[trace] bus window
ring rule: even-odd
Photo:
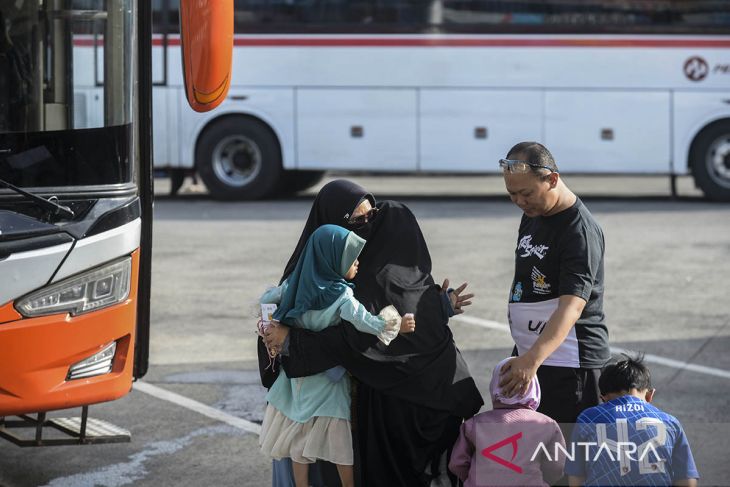
[[[443,0],[443,29],[447,31],[468,32],[541,32],[581,34],[598,32],[613,33],[687,33],[697,34],[726,33],[730,23],[730,6],[725,2],[702,0],[676,0],[660,2],[635,0],[631,1],[610,0],[598,2],[570,1],[557,1],[529,2],[522,0]]]
[[[111,7],[106,10],[104,0],[75,0],[69,9],[43,9],[38,15],[36,2],[14,2],[3,8],[1,21],[0,90],[0,147],[13,147],[13,154],[0,155],[0,178],[18,186],[31,187],[58,187],[81,184],[86,185],[120,184],[131,182],[132,172],[129,156],[131,137],[130,125],[133,117],[131,98],[133,86],[132,44],[124,41],[132,38],[131,0],[110,3]]]
[[[357,1],[331,0],[315,2],[307,1],[277,2],[262,2],[254,0],[235,0],[235,32],[371,32],[375,31],[390,32],[420,32],[428,29],[431,7],[436,2],[432,0],[370,1]]]
[[[179,33],[179,0],[153,0],[152,3],[153,34],[166,34]]]
[[[730,23],[730,7],[727,2],[708,0],[676,0],[660,2],[641,0],[574,1],[548,0],[539,2],[520,0],[442,0],[356,1],[331,0],[315,2],[308,1],[266,2],[258,0],[235,0],[236,32],[316,32],[323,33],[346,32],[412,33],[427,32],[463,32],[476,33],[499,32],[590,33],[598,31],[609,33],[653,33],[718,34],[726,32]]]

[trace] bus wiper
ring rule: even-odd
[[[0,179],[0,186],[3,186],[37,203],[39,206],[48,210],[54,215],[58,215],[60,214],[69,218],[73,218],[76,214],[68,207],[62,205],[51,199],[46,199],[42,197],[26,191],[4,180]]]

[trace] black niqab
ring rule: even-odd
[[[365,199],[369,199],[373,208],[375,204],[374,197],[362,187],[350,181],[341,179],[332,181],[322,187],[314,201],[308,218],[296,247],[286,266],[280,282],[283,282],[295,268],[300,255],[307,241],[313,232],[322,225],[331,224],[347,227],[347,221],[360,203]]]

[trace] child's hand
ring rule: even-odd
[[[401,322],[399,334],[403,334],[410,333],[414,332],[416,324],[414,316],[412,313],[407,313],[402,317]]]
[[[450,291],[449,293],[449,279],[445,279],[442,285],[442,292],[447,293],[450,302],[455,315],[461,314],[464,312],[463,307],[473,304],[471,300],[474,296],[474,294],[462,294],[468,284],[464,283],[457,288]]]
[[[288,334],[289,328],[277,321],[272,319],[263,329],[262,337],[270,357],[275,357],[280,351],[287,334]]]

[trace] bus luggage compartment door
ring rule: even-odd
[[[659,173],[668,174],[670,170],[670,97],[667,91],[617,91],[586,90],[582,91],[548,91],[545,95],[545,144],[552,152],[561,171],[581,173]]]
[[[336,169],[382,171],[412,171],[417,169],[417,148],[416,89],[312,89],[297,89],[296,99],[297,115],[297,143],[298,169]]]
[[[519,140],[542,140],[542,92],[536,91],[465,89],[422,89],[420,97],[420,144],[421,170],[437,172],[471,172],[498,171],[497,161]]]

